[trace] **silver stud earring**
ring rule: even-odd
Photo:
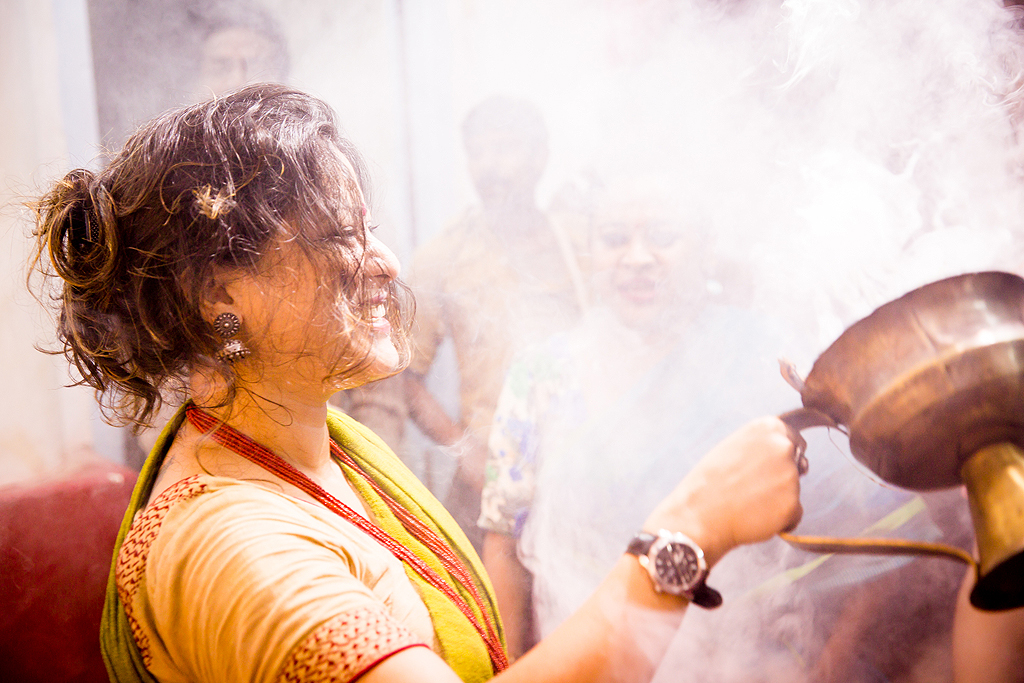
[[[231,363],[241,360],[251,355],[251,351],[239,340],[232,337],[240,330],[241,322],[236,314],[229,312],[218,314],[213,323],[214,330],[225,340],[216,355],[217,359],[222,362]]]

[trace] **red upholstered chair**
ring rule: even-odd
[[[136,472],[100,460],[83,467],[69,477],[26,485],[0,486],[0,681],[7,683],[108,683],[99,648],[99,625],[114,542],[136,478]]]

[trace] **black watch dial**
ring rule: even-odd
[[[663,590],[677,594],[691,590],[700,578],[701,570],[698,557],[694,549],[683,543],[669,542],[660,548],[653,559],[657,577],[663,586]]]

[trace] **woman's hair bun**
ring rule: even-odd
[[[56,272],[80,294],[100,293],[107,289],[116,266],[117,234],[109,225],[114,219],[113,203],[109,193],[92,172],[85,169],[79,169],[69,172],[40,203],[40,212],[43,218],[42,225],[49,258]]]
[[[85,251],[98,242],[99,230],[96,221],[92,219],[90,210],[91,206],[87,206],[87,202],[83,201],[71,205],[69,209],[68,240],[75,250],[79,252]],[[90,198],[88,204],[92,204]]]

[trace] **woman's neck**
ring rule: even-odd
[[[194,380],[192,399],[197,406],[264,446],[302,471],[312,475],[331,467],[329,434],[326,426],[327,404],[321,397],[307,397],[279,390],[265,384],[257,386],[239,386],[227,404],[223,399],[225,392],[213,390],[208,383]]]

